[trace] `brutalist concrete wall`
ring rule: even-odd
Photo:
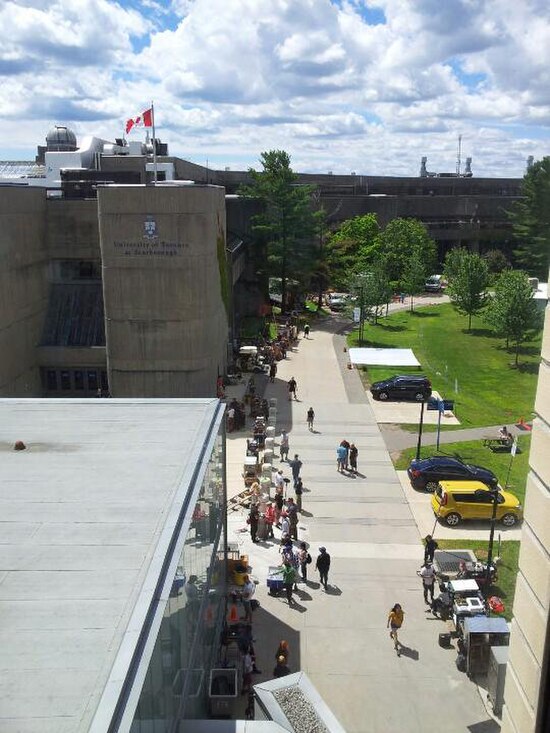
[[[115,397],[208,397],[215,396],[217,375],[225,373],[228,330],[227,308],[229,300],[225,248],[225,223],[224,190],[218,187],[194,185],[160,184],[147,186],[109,186],[98,190],[100,237],[102,258],[108,370],[111,393]]]
[[[61,199],[53,198],[47,200],[47,237],[48,255],[50,259],[100,260],[97,201],[93,199]]]
[[[40,338],[47,305],[45,230],[45,217],[46,192],[44,188],[31,187],[0,187],[0,397],[34,397],[42,395],[36,348]]]

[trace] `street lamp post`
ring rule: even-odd
[[[492,505],[492,511],[490,527],[490,532],[488,550],[486,575],[485,588],[485,597],[487,598],[489,592],[489,588],[491,576],[491,571],[493,552],[494,535],[499,492],[498,487],[494,487],[491,491]]]
[[[420,458],[421,444],[423,428],[423,420],[424,416],[425,400],[422,400],[419,427],[417,446],[416,455],[416,459],[419,460]]]

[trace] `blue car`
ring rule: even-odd
[[[449,457],[433,457],[422,459],[413,459],[408,467],[407,472],[413,488],[430,492],[434,492],[439,482],[456,480],[479,481],[492,488],[498,486],[498,479],[491,470],[478,466],[464,463],[457,459]]]

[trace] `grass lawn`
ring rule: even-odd
[[[500,562],[497,567],[498,575],[496,585],[490,587],[488,596],[495,595],[501,598],[505,607],[504,617],[509,622],[513,615],[513,604],[518,566],[518,561],[520,545],[519,541],[506,541],[501,543],[499,551],[498,540],[498,525],[495,532],[495,539],[493,547],[493,557],[500,556]],[[486,561],[488,554],[488,541],[474,540],[440,540],[436,538],[440,549],[450,550],[457,549],[472,549],[479,561]]]
[[[445,444],[440,444],[440,452],[436,451],[435,446],[422,446],[421,451],[421,457],[425,457],[441,455],[456,457],[465,462],[482,466],[493,471],[498,478],[502,487],[504,487],[509,468],[511,465],[508,481],[508,489],[523,503],[524,503],[527,474],[529,469],[528,460],[530,445],[530,433],[518,437],[518,453],[512,459],[509,452],[494,452],[482,445],[480,441],[461,442]],[[416,456],[416,448],[411,448],[401,452],[398,458],[394,460],[394,465],[397,470],[403,470],[407,468],[411,459]]]
[[[463,428],[477,426],[515,423],[521,417],[531,419],[535,394],[541,345],[541,338],[523,345],[520,352],[520,366],[513,368],[514,356],[505,350],[503,340],[493,335],[480,319],[473,319],[472,332],[467,332],[467,318],[458,314],[449,303],[437,306],[421,308],[414,312],[400,311],[380,320],[376,326],[370,324],[365,327],[365,346],[378,347],[412,348],[421,366],[421,372],[431,379],[433,387],[445,398],[455,400],[455,413]],[[418,373],[417,368],[373,367],[368,369],[368,381],[373,382],[398,373]],[[358,346],[358,332],[354,331],[348,338],[349,346]]]

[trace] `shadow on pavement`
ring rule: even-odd
[[[399,648],[400,656],[407,657],[415,661],[419,661],[419,652],[416,650],[400,644]]]

